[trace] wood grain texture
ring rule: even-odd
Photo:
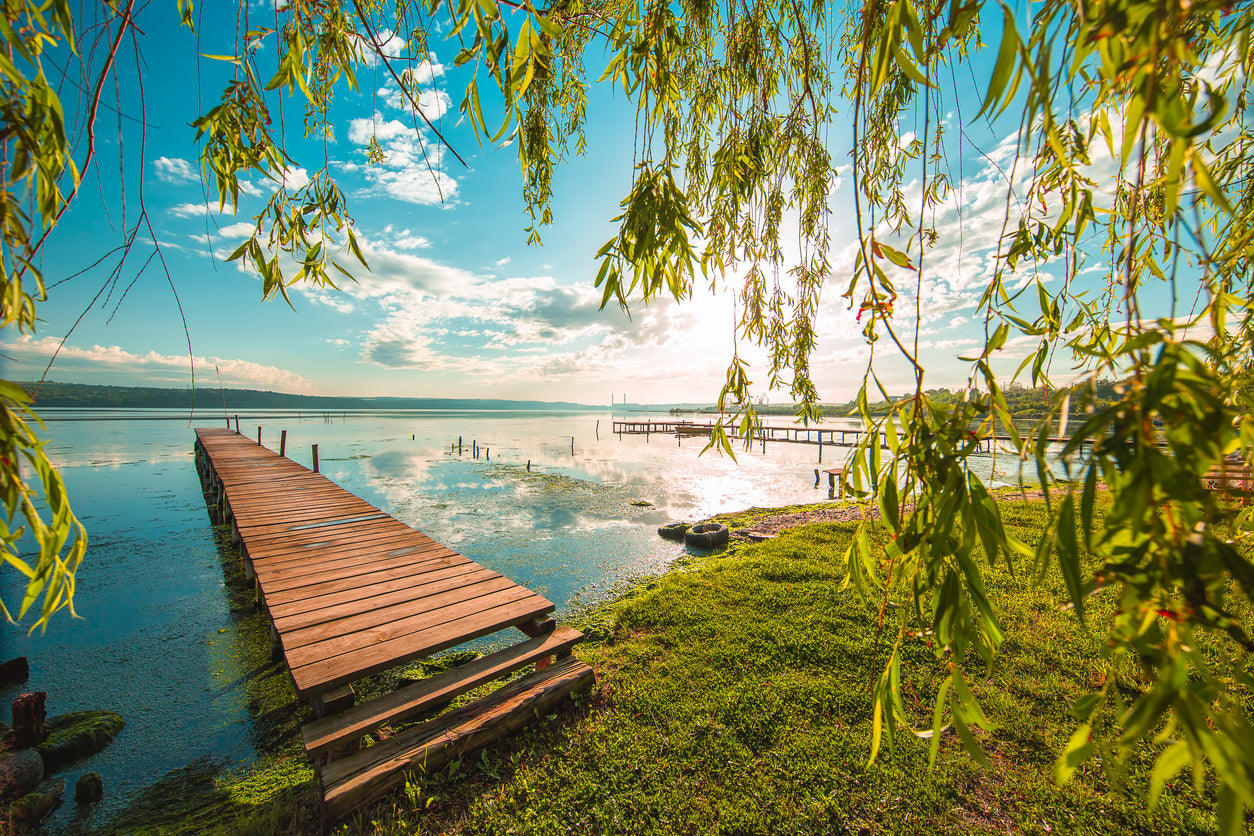
[[[581,633],[569,627],[563,627],[550,634],[504,649],[410,685],[341,713],[307,723],[301,730],[307,752],[313,757],[377,729],[386,723],[407,719],[505,674],[509,674],[541,659],[566,652],[584,638]]]
[[[535,715],[541,714],[573,692],[590,686],[593,680],[592,669],[572,657],[521,679],[487,697],[348,756],[331,762],[322,769],[321,777],[324,793],[324,813],[329,820],[334,820],[379,797],[404,782],[406,768],[421,767],[429,773],[442,769],[449,762],[513,733],[535,721]]]
[[[299,693],[307,698],[361,677],[545,614],[554,608],[549,601],[443,546],[325,478],[230,429],[197,429],[198,463],[210,473],[209,481],[219,486],[278,638]]]

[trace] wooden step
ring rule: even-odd
[[[583,639],[583,634],[571,627],[562,627],[551,633],[496,652],[402,688],[343,712],[306,723],[301,730],[307,751],[315,763],[321,754],[338,749],[389,722],[403,720],[446,702],[486,682],[553,655],[566,655],[574,645]]]
[[[319,769],[323,792],[323,814],[326,822],[333,821],[404,783],[406,769],[423,769],[429,774],[440,770],[450,761],[520,730],[574,691],[591,686],[594,677],[592,669],[573,656],[523,677],[488,696],[328,764]]]

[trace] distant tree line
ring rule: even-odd
[[[321,410],[372,409],[521,409],[536,410],[551,409],[574,410],[605,408],[567,402],[518,401],[495,399],[408,398],[398,397],[349,397],[302,395],[250,389],[206,389],[139,387],[50,382],[18,384],[31,395],[40,409],[50,407],[171,409],[192,410],[211,416],[221,410],[233,413],[240,410],[274,409]]]

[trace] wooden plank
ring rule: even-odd
[[[289,570],[281,576],[270,574],[259,576],[264,592],[268,597],[271,593],[344,578],[358,572],[376,569],[391,562],[387,558],[370,562],[339,564],[332,564],[333,568],[321,564],[304,573],[293,570]],[[455,552],[439,547],[444,551],[433,551],[414,556],[415,560],[407,565],[413,566],[418,562],[435,564],[452,565],[469,560]]]
[[[289,632],[282,635],[289,662],[294,666],[304,665],[316,660],[368,647],[390,639],[430,629],[479,611],[509,604],[534,594],[499,576],[431,599],[424,598],[382,610],[366,617],[352,617]]]
[[[297,562],[307,562],[322,554],[335,554],[354,555],[358,553],[372,551],[385,554],[396,552],[398,556],[403,553],[398,550],[428,549],[434,546],[444,548],[437,543],[411,530],[382,533],[377,536],[366,536],[350,543],[336,543],[329,540],[322,540],[296,544],[285,550],[280,542],[249,549],[249,555],[265,565],[279,566],[284,563]]]
[[[286,504],[279,504],[271,500],[255,499],[241,499],[237,496],[231,496],[232,506],[242,514],[263,524],[269,520],[276,518],[282,520],[294,515],[306,515],[331,512],[342,509],[355,508],[361,513],[378,510],[368,503],[362,502],[353,502],[340,492],[321,491],[315,492],[294,491],[294,497],[289,494]]]
[[[409,533],[391,536],[362,541],[347,545],[330,546],[325,544],[309,544],[301,546],[299,550],[284,554],[272,550],[255,559],[267,572],[303,567],[313,568],[328,562],[344,565],[359,565],[370,560],[394,560],[405,557],[405,562],[412,562],[418,555],[446,551],[446,547],[425,538],[418,538]]]
[[[486,698],[328,764],[320,771],[324,791],[324,812],[328,820],[338,819],[352,810],[379,797],[405,781],[404,770],[412,764],[421,764],[429,772],[437,771],[450,761],[520,730],[573,692],[593,684],[593,671],[574,657],[520,679]]]
[[[493,653],[407,686],[336,715],[313,721],[304,725],[301,730],[307,752],[315,756],[369,733],[388,723],[407,719],[503,675],[511,673],[538,660],[565,653],[584,638],[582,633],[568,626],[554,632]]]
[[[428,629],[400,636],[343,654],[326,658],[298,667],[291,667],[294,684],[302,696],[309,691],[354,681],[363,676],[482,637],[551,611],[552,604],[533,594],[529,597],[501,606],[472,613],[458,620],[434,625]]]
[[[369,587],[407,579],[413,574],[443,571],[468,570],[479,565],[460,555],[455,557],[461,559],[443,558],[438,561],[422,561],[426,565],[412,564],[407,565],[383,564],[374,571],[321,581],[303,586],[293,586],[287,589],[276,589],[266,594],[267,605],[271,607],[280,606],[339,592],[349,592],[355,589]]]
[[[518,587],[513,582],[490,570],[484,569],[478,572],[458,576],[405,590],[375,599],[342,604],[338,607],[317,610],[306,614],[275,621],[276,628],[286,637],[285,646],[290,648],[314,641],[325,641],[336,635],[342,635],[438,609],[503,590]]]
[[[296,531],[276,532],[250,536],[250,543],[255,543],[258,549],[275,544],[307,544],[313,542],[349,542],[366,534],[375,533],[413,531],[409,527],[390,517],[380,514],[378,518],[370,520],[359,520],[324,528],[301,529]]]
[[[467,586],[478,581],[502,577],[498,573],[471,563],[456,567],[397,579],[386,584],[354,589],[336,594],[316,597],[285,605],[280,611],[270,607],[270,614],[279,632],[288,632],[315,624],[379,609],[423,596],[428,596]]]
[[[306,541],[312,537],[322,537],[338,534],[341,527],[373,520],[392,519],[377,509],[346,508],[322,509],[306,514],[295,513],[286,519],[275,517],[261,518],[232,508],[236,518],[236,529],[259,544]]]
[[[371,523],[359,523],[290,532],[273,531],[263,535],[250,534],[249,538],[252,549],[258,556],[277,555],[311,547],[311,545],[320,543],[339,547],[356,543],[403,536],[434,543],[429,537],[396,520],[387,521],[382,520]]]
[[[352,566],[364,571],[374,571],[367,568],[372,562],[395,563],[399,565],[408,565],[421,560],[427,560],[446,555],[452,550],[435,543],[423,543],[404,536],[329,550],[311,549],[301,554],[265,558],[259,561],[265,572],[304,567],[311,571],[323,571],[340,566]]]
[[[311,530],[257,538],[249,536],[250,554],[255,553],[259,556],[269,556],[287,551],[324,547],[336,548],[398,535],[414,535],[413,530],[399,523],[388,525],[381,521],[372,524],[366,523],[355,523],[324,530]]]

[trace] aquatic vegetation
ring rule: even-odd
[[[126,725],[125,720],[114,712],[100,710],[72,712],[50,718],[47,724],[47,737],[37,748],[44,762],[46,772],[50,774],[76,761],[103,750]]]

